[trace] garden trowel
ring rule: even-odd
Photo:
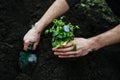
[[[33,50],[32,51],[33,45],[29,45],[28,50],[26,51],[20,51],[19,58],[19,65],[20,69],[21,69],[29,65],[29,64],[33,64],[33,65],[37,63],[37,57]]]

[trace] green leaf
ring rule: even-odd
[[[58,35],[55,37],[60,38],[62,39],[64,37],[62,35]]]
[[[45,34],[48,34],[49,32],[49,30],[47,30],[46,29]]]
[[[58,31],[54,31],[53,36],[54,37],[58,35],[60,33]]]
[[[76,44],[73,45],[73,50],[76,51],[77,49]]]

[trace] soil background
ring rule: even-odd
[[[86,56],[72,59],[59,59],[57,56],[53,55],[51,43],[51,34],[47,35],[44,35],[44,33],[42,33],[40,42],[35,52],[37,54],[38,58],[38,62],[35,66],[31,66],[33,65],[28,66],[22,70],[19,69],[18,61],[19,57],[19,52],[22,50],[23,46],[23,38],[25,34],[30,28],[30,26],[40,19],[45,12],[48,8],[53,2],[55,0],[0,0],[0,80],[120,80],[120,43],[106,47],[94,52],[92,52]],[[66,18],[65,22],[70,22],[74,24],[76,24],[80,26],[80,30],[75,30],[75,36],[77,37],[81,37],[88,38],[97,35],[110,29],[114,27],[113,26],[117,25],[117,23],[108,21],[99,13],[94,12],[93,10],[87,11],[83,11],[77,8],[73,8],[65,14]],[[93,17],[86,15],[89,14],[93,15]],[[48,28],[53,24],[51,24],[46,28]]]

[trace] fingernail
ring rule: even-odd
[[[57,55],[56,51],[55,53],[54,51],[54,55]]]

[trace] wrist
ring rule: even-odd
[[[93,51],[95,51],[101,48],[102,46],[98,43],[97,39],[93,37],[94,38],[89,38],[90,43]]]
[[[43,30],[43,24],[42,24],[38,22],[36,22],[34,28],[37,33],[41,33]]]

